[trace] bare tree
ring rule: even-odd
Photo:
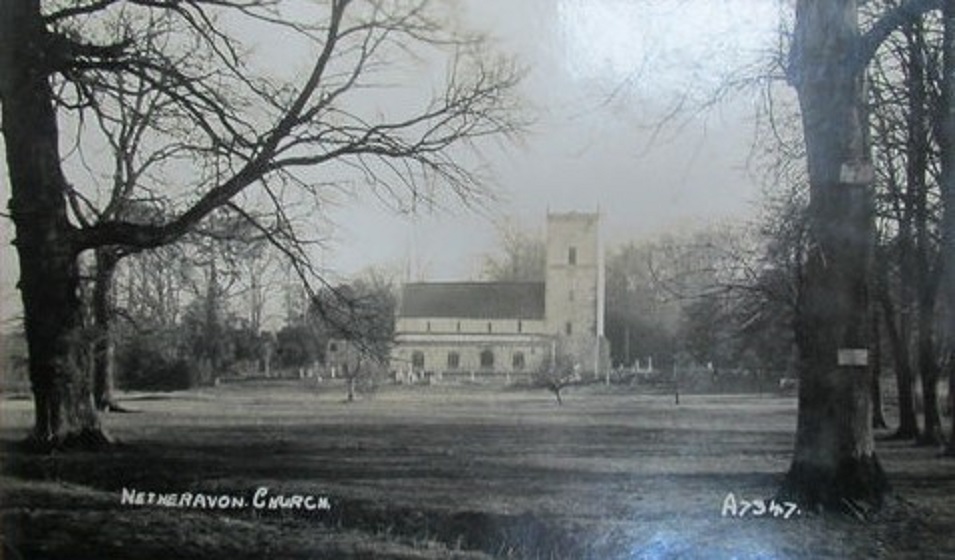
[[[680,311],[679,304],[664,287],[654,280],[652,267],[652,256],[655,250],[655,244],[649,241],[642,243],[629,243],[611,252],[607,260],[606,282],[607,316],[607,336],[610,341],[611,353],[615,363],[630,367],[639,359],[652,358],[659,367],[668,366],[675,351],[674,340],[678,316]]]
[[[397,204],[409,196],[435,198],[440,184],[459,197],[469,200],[480,192],[480,184],[459,149],[481,139],[518,132],[513,92],[520,75],[508,61],[489,61],[478,38],[459,34],[431,15],[426,1],[329,1],[316,24],[285,20],[272,2],[252,0],[120,1],[43,2],[39,0],[3,0],[0,24],[0,95],[12,195],[10,206],[20,259],[22,292],[36,414],[32,439],[46,447],[68,439],[101,444],[105,439],[87,391],[67,366],[71,336],[81,325],[78,255],[104,246],[143,250],[172,243],[200,224],[213,210],[240,202],[239,195],[256,187],[282,209],[279,187],[295,188],[318,197],[321,186],[304,171],[324,168],[329,175],[352,168],[380,196]],[[175,138],[190,153],[191,171],[168,176],[171,183],[184,176],[193,177],[160,223],[144,223],[120,216],[84,226],[73,211],[83,200],[63,164],[59,113],[79,113],[103,100],[103,92],[123,86],[117,75],[142,80],[169,102],[171,118],[152,133]],[[414,50],[452,54],[444,82],[434,86],[434,96],[410,112],[365,110],[352,98],[376,84],[372,77]],[[244,34],[217,19],[223,15],[294,36],[312,47],[311,67],[297,84],[257,74],[239,38]],[[290,254],[304,275],[309,268],[305,249]]]
[[[263,329],[268,302],[268,295],[272,289],[278,285],[277,270],[280,261],[268,247],[260,244],[249,247],[242,257],[240,263],[242,269],[243,285],[242,289],[243,305],[250,330],[257,334]]]
[[[375,381],[371,378],[375,372],[383,370],[388,364],[394,332],[394,317],[397,304],[397,289],[392,279],[376,270],[368,270],[364,276],[351,283],[323,290],[313,299],[311,311],[328,337],[343,345],[336,353],[337,366],[347,383],[347,402],[354,401],[356,385],[359,381]]]
[[[546,245],[543,238],[528,231],[521,230],[517,224],[507,223],[499,228],[499,245],[497,254],[486,255],[484,261],[484,276],[493,281],[543,281],[545,276],[546,262]]]
[[[761,224],[709,227],[683,237],[672,236],[657,243],[650,255],[652,283],[669,298],[680,314],[679,328],[676,333],[679,349],[699,364],[713,364],[717,370],[724,367],[740,367],[750,369],[772,368],[780,371],[788,369],[792,343],[792,319],[800,286],[800,261],[803,248],[801,212],[797,204],[783,197],[788,202],[776,202]]]
[[[942,240],[944,295],[947,304],[945,328],[946,335],[949,394],[953,430],[946,449],[946,455],[955,457],[955,403],[955,356],[955,8],[950,1],[943,5],[943,60],[942,101],[940,115],[940,127],[942,190],[943,195]]]
[[[561,392],[568,387],[580,384],[582,379],[579,369],[579,364],[575,364],[571,356],[556,340],[552,345],[551,353],[541,364],[539,368],[532,376],[532,384],[536,387],[545,389],[553,393],[558,406],[562,406],[563,402]]]
[[[108,172],[105,201],[101,206],[92,201],[94,197],[75,195],[70,198],[71,209],[76,220],[85,228],[99,222],[136,217],[141,221],[158,222],[167,200],[158,198],[161,189],[156,188],[154,177],[163,176],[163,167],[187,151],[183,146],[170,142],[153,147],[149,146],[150,130],[162,126],[169,116],[165,113],[172,106],[171,102],[144,80],[125,81],[121,75],[111,77],[117,82],[102,90],[102,99],[89,107],[100,136],[112,154],[112,165]],[[114,280],[118,266],[123,259],[139,251],[134,248],[115,246],[95,247],[94,254],[89,322],[96,333],[92,358],[94,405],[99,411],[124,411],[113,399],[116,347],[114,323],[116,313]],[[84,146],[78,144],[76,149],[83,155]]]
[[[790,52],[789,78],[799,97],[809,173],[809,247],[797,338],[800,354],[799,408],[794,456],[783,490],[807,506],[857,511],[863,505],[879,506],[888,483],[875,453],[871,417],[871,376],[868,369],[871,251],[874,236],[871,158],[864,93],[865,70],[882,41],[901,25],[919,17],[924,11],[940,7],[938,2],[910,0],[882,13],[863,34],[859,24],[858,4],[853,0],[822,2],[802,0],[797,3],[795,32]]]
[[[902,31],[885,42],[870,66],[870,99],[878,189],[876,214],[879,236],[876,257],[877,294],[894,356],[900,406],[900,425],[894,437],[906,439],[915,438],[922,444],[937,445],[941,435],[936,390],[939,367],[936,325],[940,276],[938,217],[934,202],[938,189],[938,129],[932,124],[938,111],[941,71],[938,63],[937,22],[932,18],[923,18],[907,23]],[[925,429],[919,434],[913,398],[914,371],[922,377]],[[884,10],[885,6],[880,3],[874,9]]]

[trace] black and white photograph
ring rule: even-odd
[[[758,560],[955,558],[955,181],[955,0],[0,0],[0,534],[0,560],[309,559]]]

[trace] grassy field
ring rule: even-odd
[[[295,558],[955,558],[955,462],[936,458],[936,450],[880,441],[879,450],[896,492],[883,513],[868,521],[811,514],[721,516],[728,493],[741,501],[771,497],[788,465],[795,426],[795,399],[771,395],[683,396],[678,407],[670,396],[610,393],[601,387],[571,389],[559,408],[548,393],[484,387],[386,387],[354,403],[343,403],[343,388],[291,382],[262,385],[232,385],[174,394],[123,394],[120,401],[134,413],[106,415],[104,425],[119,444],[111,453],[70,452],[44,456],[22,454],[15,445],[31,424],[30,400],[0,401],[3,558],[202,558],[206,559]],[[181,501],[184,493],[233,499],[235,508],[219,510]],[[184,507],[123,503],[124,491],[128,501],[151,492]],[[255,497],[303,496],[271,510]],[[303,504],[321,504],[327,498],[328,509],[306,509]]]

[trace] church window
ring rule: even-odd
[[[481,352],[480,357],[480,364],[482,368],[493,368],[494,364],[494,353],[490,349],[486,349]]]
[[[513,369],[518,370],[524,369],[525,365],[525,357],[523,352],[514,352],[512,359],[512,365]]]
[[[460,365],[460,357],[459,353],[455,352],[449,352],[447,359],[447,365],[448,369],[458,369]]]
[[[577,265],[577,248],[572,246],[573,247],[569,247],[568,254],[568,264],[573,265]]]
[[[414,351],[412,354],[412,367],[415,369],[423,369],[425,364],[425,357],[423,351]]]

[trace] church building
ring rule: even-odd
[[[510,376],[530,375],[562,360],[584,376],[602,374],[609,352],[604,335],[604,266],[599,228],[599,214],[573,212],[547,215],[545,282],[452,282],[410,283],[403,286],[397,313],[391,367],[401,379]]]

